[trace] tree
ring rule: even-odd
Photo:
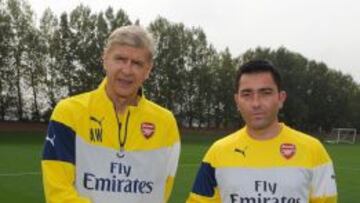
[[[131,22],[128,16],[124,10],[120,9],[117,11],[116,15],[114,15],[114,11],[112,7],[109,7],[105,12],[106,19],[110,32],[119,27],[125,25],[130,25],[131,23]]]
[[[330,70],[329,73],[328,93],[325,98],[326,98],[328,107],[328,111],[325,118],[328,129],[335,127],[351,127],[355,126],[354,121],[350,120],[353,114],[351,113],[356,109],[350,109],[351,105],[351,101],[356,98],[355,95],[357,85],[354,83],[352,78],[348,75],[343,75],[340,71]]]
[[[351,127],[357,128],[359,131],[360,127],[360,85],[355,83],[353,88],[351,91],[351,98],[349,98],[349,104],[350,114],[348,118],[351,122],[352,121]]]
[[[60,17],[60,24],[59,28],[55,31],[54,35],[53,44],[53,49],[54,53],[53,54],[55,58],[56,68],[58,70],[59,78],[57,82],[59,87],[61,87],[60,93],[59,97],[64,97],[68,95],[72,95],[76,94],[76,89],[75,85],[76,81],[79,76],[75,74],[78,73],[74,70],[76,69],[75,64],[75,56],[76,42],[69,26],[68,17],[67,13],[63,13]]]
[[[12,83],[12,79],[13,73],[11,67],[11,59],[12,61],[11,52],[12,48],[11,45],[11,41],[13,41],[14,33],[11,28],[11,17],[8,11],[4,2],[0,1],[0,119],[5,120],[9,110],[14,106],[13,101],[15,101],[14,95],[11,93],[14,91]]]
[[[306,69],[308,62],[304,57],[296,53],[291,52],[283,47],[278,48],[280,49],[268,52],[270,55],[268,60],[272,60],[275,66],[278,67],[283,79],[283,88],[287,93],[287,98],[283,107],[280,112],[280,118],[282,121],[286,121],[287,124],[304,130],[307,125],[306,119],[307,121],[309,114],[309,106],[305,104],[307,104],[306,96],[308,80],[306,74]]]
[[[45,83],[45,91],[47,95],[46,99],[48,103],[48,107],[46,109],[45,118],[49,118],[51,109],[53,109],[59,99],[59,95],[61,95],[59,86],[57,85],[59,80],[60,73],[59,75],[58,68],[56,58],[57,50],[55,36],[56,33],[59,28],[58,19],[50,9],[46,9],[40,21],[40,37],[44,44],[43,51],[43,55],[45,61],[44,63],[45,79],[44,83]]]
[[[233,58],[228,48],[220,52],[207,42],[206,35],[201,28],[187,28],[183,23],[172,23],[163,17],[159,17],[149,25],[148,29],[155,37],[157,49],[154,58],[154,69],[144,88],[148,97],[173,111],[181,124],[190,127],[232,127],[240,121],[233,99],[234,89],[234,78],[238,65],[254,59],[266,59],[272,61],[283,76],[283,87],[288,93],[287,101],[280,113],[280,120],[302,130],[314,132],[320,127],[326,131],[334,127],[360,127],[360,87],[350,76],[328,68],[325,63],[309,60],[298,53],[292,52],[283,47],[274,50],[259,47],[254,50],[250,49],[238,57]],[[95,88],[103,77],[101,57],[108,34],[119,26],[132,24],[124,10],[120,9],[115,12],[111,6],[104,12],[92,13],[90,8],[80,5],[68,14],[64,12],[58,19],[48,8],[41,19],[39,29],[35,25],[30,6],[23,0],[0,0],[0,120],[12,119],[25,120],[43,120],[48,118],[52,109],[61,98]],[[141,23],[137,19],[136,24]]]
[[[205,33],[199,28],[195,29],[194,28],[188,32],[189,38],[189,45],[187,46],[189,50],[186,59],[187,66],[186,73],[186,80],[184,81],[185,97],[184,97],[186,101],[184,103],[186,119],[189,127],[193,127],[193,123],[195,119],[198,127],[200,127],[204,121],[204,117],[203,110],[204,106],[203,87],[204,84],[199,84],[202,82],[202,78],[206,75],[208,68],[206,58],[207,46],[207,42]]]
[[[206,122],[206,127],[208,128],[212,127],[217,124],[217,121],[220,120],[216,115],[216,111],[218,104],[218,100],[219,102],[220,98],[218,98],[218,89],[217,85],[219,84],[219,80],[215,77],[219,68],[220,66],[221,68],[221,60],[220,56],[212,45],[210,45],[208,49],[208,51],[206,55],[207,65],[208,66],[207,70],[202,77],[199,82],[200,86],[200,89],[202,89],[204,95],[203,95],[205,102],[204,100],[205,105],[203,110]]]
[[[193,122],[196,121],[197,127],[201,128],[204,127],[210,127],[212,115],[211,109],[213,106],[212,100],[214,93],[215,95],[212,74],[214,69],[219,66],[217,54],[215,50],[211,45],[209,47],[205,34],[201,28],[192,28],[190,33],[191,39],[189,46],[187,65],[187,74],[185,82],[185,93],[184,97],[189,99],[185,103],[187,107],[186,118],[189,127],[193,127]]]
[[[73,10],[70,15],[70,26],[72,33],[72,39],[69,39],[73,45],[74,49],[74,67],[73,74],[79,76],[75,78],[74,92],[75,94],[93,89],[95,89],[100,82],[102,78],[101,63],[101,55],[102,49],[98,45],[96,40],[103,40],[96,37],[100,36],[96,34],[99,30],[97,28],[97,21],[98,19],[96,15],[91,13],[90,8],[80,5]]]
[[[25,2],[21,0],[8,0],[7,5],[7,10],[9,11],[10,21],[11,28],[14,34],[14,36],[10,42],[11,48],[10,52],[11,56],[11,61],[10,65],[14,72],[14,86],[16,94],[16,108],[17,110],[16,115],[17,119],[22,120],[26,119],[25,110],[27,104],[24,100],[24,89],[26,85],[23,77],[29,67],[27,61],[25,61],[25,55],[30,52],[28,41],[32,34],[29,31],[33,30],[34,24],[33,17],[33,13],[29,5]]]
[[[41,104],[44,99],[45,79],[46,79],[45,70],[46,65],[45,60],[46,53],[45,50],[45,43],[44,39],[41,39],[39,31],[34,28],[28,31],[27,48],[26,54],[24,56],[24,60],[25,58],[24,64],[27,68],[23,77],[25,85],[31,89],[32,98],[31,113],[31,120],[40,121],[41,115],[40,109],[44,109]]]
[[[227,128],[231,122],[235,120],[237,113],[235,106],[234,99],[234,78],[236,71],[237,64],[235,59],[233,59],[231,53],[227,47],[223,52],[220,52],[220,67],[217,68],[214,76],[215,80],[216,93],[215,114],[215,124],[217,128],[221,127]]]
[[[188,40],[188,36],[185,28],[183,24],[172,24],[163,18],[157,18],[154,22],[150,24],[149,28],[156,40],[157,50],[154,62],[155,66],[150,78],[147,82],[146,87],[149,91],[150,98],[152,98],[159,103],[172,110],[178,115],[181,111],[184,94],[184,84],[186,69],[186,57]]]

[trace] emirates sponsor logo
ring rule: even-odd
[[[155,130],[155,125],[152,123],[145,122],[141,124],[141,131],[145,138],[148,139],[154,134]]]
[[[284,143],[282,144],[281,144],[280,148],[280,152],[284,158],[289,159],[293,157],[296,153],[296,146],[294,144],[288,143]]]

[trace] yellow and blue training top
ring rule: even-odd
[[[57,105],[51,117],[46,138],[42,162],[43,179],[46,202],[87,203],[108,203],[117,202],[136,203],[149,202],[158,203],[167,202],[172,189],[174,177],[176,172],[180,150],[179,132],[175,119],[172,113],[141,96],[137,106],[129,106],[124,114],[119,115],[115,111],[113,104],[107,96],[105,90],[106,80],[104,80],[98,89],[63,100]]]
[[[329,156],[321,143],[314,138],[281,124],[282,129],[279,135],[272,139],[259,141],[252,138],[248,135],[245,127],[234,133],[214,143],[208,151],[204,158],[198,173],[191,193],[186,203],[217,203],[221,202],[226,203],[335,203],[337,198],[337,192],[333,166]]]

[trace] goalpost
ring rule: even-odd
[[[339,143],[343,143],[354,144],[356,141],[356,137],[357,133],[356,128],[333,128],[330,134],[326,137],[325,141],[328,143],[338,144]]]

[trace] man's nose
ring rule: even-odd
[[[128,60],[124,61],[124,62],[121,69],[124,74],[130,74],[132,71],[132,62],[131,60]]]
[[[255,93],[253,96],[252,101],[252,103],[251,103],[254,108],[256,108],[260,106],[260,99],[259,94]]]

